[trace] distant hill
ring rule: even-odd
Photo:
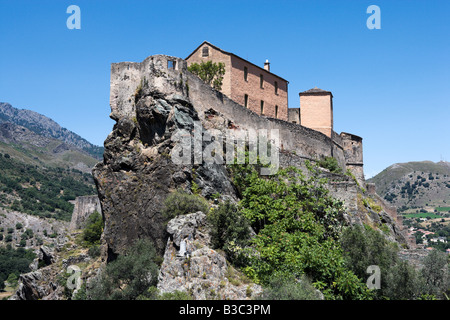
[[[437,207],[450,207],[450,163],[443,161],[436,163],[429,161],[423,161],[419,162],[410,162],[393,164],[372,178],[367,181],[375,183],[377,192],[380,196],[384,197],[387,201],[405,211],[407,208],[412,209],[421,209],[433,210]]]
[[[57,139],[87,152],[88,154],[97,159],[101,159],[103,154],[103,147],[94,145],[74,132],[62,127],[53,120],[43,115],[33,111],[15,108],[8,103],[4,103],[0,102],[0,123],[9,123],[22,126],[35,133],[45,137]]]
[[[76,169],[90,174],[92,167],[99,161],[86,152],[72,145],[57,139],[45,137],[26,128],[12,123],[0,123],[0,153],[8,155],[27,164],[48,167],[59,167],[63,168]]]
[[[74,207],[72,202],[79,196],[97,194],[91,172],[92,168],[97,162],[104,149],[93,145],[78,135],[62,127],[51,119],[29,110],[18,110],[8,104],[0,103],[0,208],[7,212],[15,211],[20,213],[47,218],[69,221]]]

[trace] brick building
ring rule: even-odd
[[[299,93],[300,99],[300,123],[301,125],[312,129],[321,132],[329,137],[331,137],[333,130],[333,96],[331,92],[315,87],[315,88]]]
[[[223,50],[206,41],[199,46],[185,59],[188,64],[205,62],[209,60],[216,62],[221,62],[225,64],[225,72],[221,92],[233,100],[242,105],[259,114],[288,121],[288,81],[270,72],[270,63],[266,60],[263,68],[256,65],[232,53]]]

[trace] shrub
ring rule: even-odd
[[[397,255],[398,249],[396,245],[387,241],[381,233],[368,227],[364,228],[358,225],[354,225],[345,229],[341,238],[341,245],[344,252],[344,256],[347,267],[351,270],[361,279],[367,279],[369,275],[365,272],[370,265],[377,265],[383,275],[387,274],[391,267],[395,265],[398,260]],[[387,284],[385,277],[381,277],[381,287],[385,288]]]
[[[100,251],[100,246],[98,245],[94,245],[90,247],[88,251],[88,255],[92,258],[96,258],[99,257],[101,252]]]
[[[389,270],[384,278],[386,278],[385,284],[382,283],[381,291],[384,296],[389,298],[393,300],[407,300],[416,299],[421,296],[422,282],[420,275],[414,268],[414,267],[405,261],[399,261],[396,265],[389,269]]]
[[[427,255],[423,262],[423,268],[421,271],[425,284],[425,290],[427,294],[435,296],[439,298],[443,298],[445,292],[450,290],[449,283],[450,278],[449,269],[449,264],[447,260],[446,254],[435,249]]]
[[[226,202],[222,202],[216,210],[211,210],[211,212],[208,216],[208,220],[211,225],[211,241],[213,248],[224,250],[229,260],[234,263],[240,265],[239,259],[240,257],[239,252],[235,252],[236,246],[243,247],[247,245],[250,238],[250,225],[246,218],[239,212],[237,207],[228,200]]]
[[[314,288],[309,280],[305,276],[301,276],[297,279],[291,275],[277,275],[272,276],[267,287],[263,291],[258,299],[267,300],[320,300],[320,294],[317,289]]]
[[[321,167],[327,169],[331,172],[336,173],[342,173],[342,169],[339,165],[335,157],[324,157],[323,159],[319,160],[317,164]]]
[[[194,213],[198,211],[202,211],[204,213],[208,213],[209,209],[209,205],[207,201],[199,196],[190,194],[185,191],[181,189],[176,190],[178,191],[172,193],[168,196],[164,202],[164,206],[163,213],[167,219],[171,219],[179,215]]]
[[[99,244],[102,232],[103,232],[103,223],[102,216],[96,211],[93,213],[88,217],[85,229],[83,231],[82,237],[85,242],[89,245],[92,245]]]
[[[109,263],[99,277],[95,279],[86,291],[87,297],[93,300],[134,300],[140,297],[145,297],[149,295],[149,288],[156,285],[158,274],[158,268],[157,261],[160,260],[151,241],[146,239],[140,239],[132,246],[128,250],[124,255],[120,255],[117,259]]]
[[[242,191],[243,198],[241,202],[243,214],[250,222],[257,235],[251,239],[251,247],[248,251],[248,265],[243,269],[247,275],[255,281],[267,284],[273,274],[277,272],[296,274],[305,274],[314,281],[314,286],[322,291],[328,298],[349,299],[361,299],[367,296],[367,291],[363,284],[356,276],[346,269],[341,250],[337,241],[343,221],[343,204],[328,195],[329,191],[325,187],[325,180],[319,178],[320,172],[307,163],[310,173],[307,179],[300,170],[292,167],[280,170],[275,175],[262,177],[254,170],[242,178],[246,180],[244,184],[246,188]]]

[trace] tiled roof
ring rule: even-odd
[[[313,88],[299,93],[300,94],[328,94],[332,95],[333,94],[329,91],[324,90],[316,87]]]

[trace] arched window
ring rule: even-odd
[[[275,89],[275,93],[277,96],[278,92],[278,83],[276,80],[274,84]]]
[[[248,81],[248,68],[246,67],[244,67],[244,80],[247,81]]]
[[[278,107],[276,104],[275,109],[275,118],[278,118]]]

